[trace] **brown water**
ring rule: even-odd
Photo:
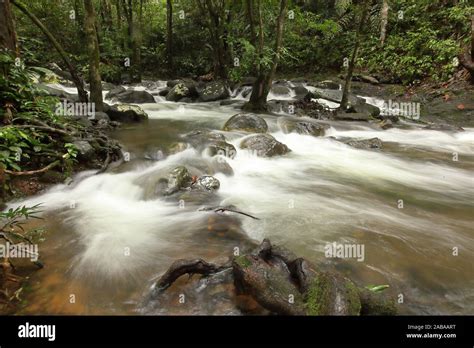
[[[227,160],[236,172],[234,176],[215,175],[221,182],[217,203],[234,205],[262,219],[256,220],[238,216],[218,216],[196,211],[200,204],[190,201],[180,208],[174,201],[158,198],[154,193],[157,181],[168,169],[181,164],[205,169],[210,159],[191,148],[162,160],[156,161],[146,159],[176,141],[183,141],[181,135],[200,126],[219,130],[236,109],[215,104],[188,104],[179,109],[179,104],[144,105],[151,118],[147,123],[124,127],[113,134],[131,154],[131,161],[104,174],[84,173],[69,186],[58,186],[26,203],[43,202],[47,211],[44,222],[50,233],[39,249],[46,267],[33,275],[24,314],[119,314],[136,313],[154,282],[175,259],[202,257],[210,261],[225,262],[236,246],[243,250],[266,237],[313,261],[322,268],[337,268],[361,286],[372,284],[390,284],[390,292],[395,295],[402,294],[404,301],[399,305],[401,314],[474,314],[474,263],[473,204],[474,130],[452,133],[414,129],[380,131],[369,127],[345,123],[334,123],[325,138],[280,133],[274,116],[266,116],[270,132],[293,151],[287,156],[269,159],[260,158],[239,149],[236,158]],[[144,311],[148,314],[237,314],[224,305],[216,311],[207,306],[179,305],[176,299],[180,287],[172,287],[168,299],[160,307]],[[364,245],[364,261],[353,258],[334,259],[325,257],[324,246],[332,242]],[[369,151],[351,148],[327,136],[363,138],[378,137],[385,141],[383,151]],[[243,134],[224,132],[228,140],[237,146]],[[459,155],[459,161],[452,161],[453,151]],[[453,256],[453,248],[458,248],[459,256]],[[403,200],[403,209],[398,207],[399,200]],[[75,303],[70,303],[71,295],[75,295]]]

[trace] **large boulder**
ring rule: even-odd
[[[283,117],[279,117],[278,120],[278,124],[281,130],[286,134],[294,132],[300,134],[318,136],[324,136],[326,129],[329,129],[329,125],[316,122],[308,119],[297,118]]]
[[[154,97],[149,92],[145,91],[129,89],[125,91],[123,87],[119,86],[119,87],[113,89],[106,94],[106,99],[113,99],[117,100],[122,103],[155,103]]]
[[[228,98],[230,96],[229,91],[227,86],[224,82],[220,81],[215,81],[207,83],[202,87],[198,88],[199,100],[203,102],[207,102],[219,100]]]
[[[378,107],[367,103],[363,98],[357,100],[357,103],[352,104],[349,104],[349,111],[359,113],[363,113],[368,114],[373,117],[377,117],[380,115],[381,111]]]
[[[184,136],[187,142],[188,142],[195,148],[200,151],[206,150],[206,153],[210,156],[214,156],[218,155],[231,158],[234,158],[236,154],[236,148],[231,144],[226,142],[226,138],[223,134],[207,129],[195,129]]]
[[[265,157],[270,157],[278,155],[283,155],[291,151],[286,145],[278,141],[272,136],[268,134],[256,134],[245,138],[240,144],[241,149],[247,149],[253,152],[258,156]]]
[[[264,119],[259,116],[255,114],[249,113],[238,113],[240,114],[233,115],[225,124],[223,128],[226,131],[231,131],[236,130],[249,132],[254,133],[266,133],[268,129],[268,126]]]
[[[127,104],[117,104],[112,106],[106,107],[104,111],[109,116],[110,120],[115,121],[127,123],[132,122],[140,122],[148,119],[148,115],[144,111],[144,110],[137,105]]]
[[[171,101],[176,102],[184,98],[190,97],[192,93],[191,94],[191,89],[186,86],[183,82],[180,82],[172,87],[170,91],[167,93],[166,98],[167,101]]]

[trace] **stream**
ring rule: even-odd
[[[190,147],[163,159],[159,158],[160,151],[175,142],[186,142],[181,136],[197,128],[220,130],[229,118],[238,112],[244,100],[239,94],[234,105],[221,106],[218,102],[186,104],[167,102],[157,96],[157,104],[140,104],[150,117],[146,123],[126,124],[111,133],[130,154],[130,161],[99,175],[92,171],[80,172],[69,185],[56,185],[43,194],[10,205],[43,203],[44,219],[38,223],[48,230],[46,241],[39,246],[45,268],[32,275],[22,314],[135,314],[153,284],[175,259],[201,257],[210,262],[225,262],[236,247],[244,249],[252,242],[268,238],[275,244],[281,244],[324,269],[337,269],[360,286],[389,283],[392,294],[404,294],[399,314],[474,314],[474,308],[474,200],[474,129],[467,128],[462,132],[427,130],[408,122],[401,128],[382,130],[367,123],[332,121],[324,138],[294,133],[284,134],[278,127],[277,116],[261,115],[267,122],[270,134],[292,150],[287,155],[270,158],[257,157],[251,152],[239,148],[239,142],[249,134],[221,131],[237,150],[235,158],[226,158],[235,175],[213,174],[220,182],[217,205],[232,205],[261,219],[256,220],[240,215],[218,217],[198,210],[199,202],[187,202],[183,205],[155,195],[156,180],[165,172],[179,165],[191,166],[197,170],[211,166],[211,157]],[[332,242],[365,245],[365,260],[326,258],[324,246]],[[379,137],[385,146],[380,150],[357,149],[336,140],[340,138],[366,139]],[[177,308],[175,301],[149,314],[208,314],[206,306]],[[458,153],[458,161],[453,161],[453,153]],[[453,255],[453,248],[458,248],[458,256]],[[234,314],[223,309],[219,314]]]

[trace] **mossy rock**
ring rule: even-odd
[[[311,283],[305,295],[305,301],[308,315],[318,316],[321,315],[360,315],[361,307],[361,303],[358,290],[354,283],[348,279],[338,274],[331,272],[324,272],[318,274]]]
[[[395,299],[389,296],[384,293],[376,292],[371,291],[367,289],[360,289],[361,309],[361,315],[397,315],[397,307]]]

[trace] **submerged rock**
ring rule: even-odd
[[[355,148],[362,149],[381,149],[382,147],[382,141],[378,138],[374,137],[376,138],[357,140],[350,140],[342,141],[346,144]]]
[[[300,134],[310,135],[317,136],[324,136],[325,130],[330,128],[329,125],[315,122],[315,121],[298,118],[280,117],[278,120],[278,124],[281,130],[286,134],[294,132]]]
[[[270,157],[278,155],[283,155],[291,151],[286,145],[276,140],[272,135],[266,134],[255,134],[257,135],[252,135],[246,138],[239,144],[242,149],[247,149],[253,151],[257,156],[266,157]]]
[[[254,133],[266,133],[268,129],[268,125],[263,118],[255,114],[249,113],[240,113],[232,116],[224,125],[223,130],[227,131],[231,131],[236,130],[249,132]]]

